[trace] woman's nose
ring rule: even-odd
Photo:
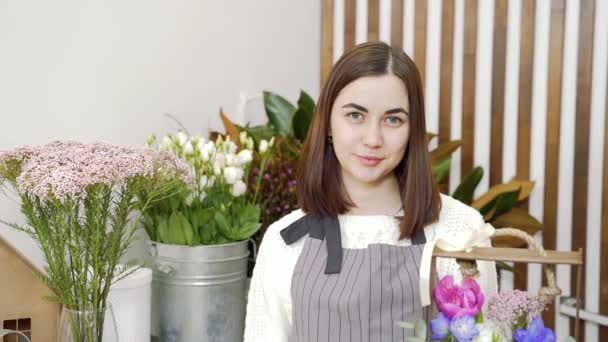
[[[380,125],[376,124],[370,124],[365,130],[363,140],[364,145],[370,148],[377,148],[383,145],[383,140],[382,131]]]

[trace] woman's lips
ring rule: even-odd
[[[362,164],[366,166],[375,166],[379,164],[384,158],[369,156],[363,156],[357,155],[357,157]]]

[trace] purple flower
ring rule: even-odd
[[[450,321],[443,313],[439,312],[438,317],[430,322],[432,334],[431,339],[434,340],[442,340],[448,337],[449,333]]]
[[[478,337],[480,333],[475,323],[474,318],[467,316],[455,318],[451,321],[450,326],[450,331],[454,336],[458,342],[470,342],[473,338]]]
[[[450,319],[457,317],[469,316],[474,317],[480,312],[484,301],[484,297],[479,286],[475,280],[468,278],[464,279],[461,286],[454,284],[453,276],[449,275],[441,279],[439,286],[435,288],[433,293],[435,301],[440,311],[446,315]]]
[[[514,336],[514,340],[518,342],[554,342],[556,339],[554,332],[550,329],[545,327],[543,321],[540,317],[536,317],[531,321],[526,330],[520,328],[516,330]]]

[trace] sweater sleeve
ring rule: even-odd
[[[447,206],[446,215],[443,220],[441,229],[447,229],[447,233],[456,235],[466,230],[483,225],[485,223],[480,213],[475,209],[465,205],[457,200],[450,198],[445,198]],[[477,261],[479,273],[479,278],[476,279],[480,286],[486,298],[498,292],[498,285],[495,261]],[[447,275],[452,275],[456,281],[461,281],[462,277],[459,266],[454,259],[448,258],[437,258],[437,274],[440,279]],[[491,242],[488,238],[482,245],[482,247],[491,247]]]
[[[261,243],[251,281],[249,290],[245,325],[244,342],[288,341],[291,330],[291,299],[290,295],[291,277],[301,247],[297,244],[287,246],[280,237],[280,231],[302,214],[295,212],[269,226]]]

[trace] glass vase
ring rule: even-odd
[[[58,342],[119,342],[115,319],[111,305],[108,303],[106,309],[92,310],[74,310],[63,308],[60,319]]]

